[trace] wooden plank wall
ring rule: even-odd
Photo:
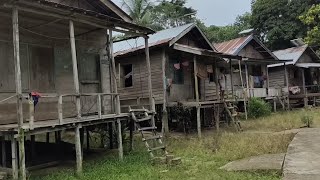
[[[136,103],[136,98],[143,98],[148,99],[148,94],[147,73],[145,56],[144,52],[130,57],[122,58],[116,58],[117,71],[119,69],[119,65],[125,65],[132,64],[133,72],[133,86],[124,88],[124,87],[118,85],[119,88],[118,91],[120,93],[121,105],[131,105],[132,103]],[[152,76],[152,84],[153,92],[155,99],[156,103],[158,104],[163,102],[163,89],[162,66],[162,49],[158,50],[151,50],[150,53],[151,68]],[[119,83],[119,72],[117,72],[117,79]]]
[[[20,45],[21,49],[21,64],[23,92],[27,93],[31,91],[37,91],[44,94],[49,93],[74,93],[70,45],[68,38],[68,27],[61,24],[54,27],[56,28],[46,27],[37,28],[33,29],[40,34],[44,34],[53,37],[65,37],[66,39],[53,39],[33,34],[21,29],[20,35],[21,35]],[[83,75],[81,80],[93,80],[91,84],[86,83],[82,83],[81,92],[89,92],[91,93],[100,92],[99,62],[96,58],[104,47],[99,44],[99,39],[106,34],[100,30],[95,32],[77,37],[77,44],[79,68],[79,73]],[[0,100],[15,94],[13,57],[12,42],[12,37],[7,35],[12,33],[10,14],[4,16],[0,16],[0,20],[5,25],[0,27]],[[39,120],[58,119],[57,110],[57,98],[42,98],[36,108],[35,117],[35,121]],[[12,123],[16,122],[16,101],[12,100],[5,103],[0,103],[0,124]],[[51,20],[50,18],[46,20],[42,17],[32,19],[28,19],[27,15],[21,14],[21,26],[26,27],[33,26]],[[74,102],[74,98],[64,98],[64,116],[68,117],[76,114]],[[90,98],[82,98],[81,101],[87,106],[83,106],[83,112],[93,112],[96,108],[94,104],[96,101],[95,97]],[[28,103],[25,99],[23,107],[25,121],[27,121],[28,115]],[[79,25],[82,31],[84,27],[76,23],[76,33],[79,34]],[[110,105],[110,98],[105,103]],[[85,78],[90,77],[90,79]]]
[[[283,66],[279,67],[269,68],[269,86],[272,87],[278,88],[279,87],[284,87],[285,83],[285,79],[284,70]]]

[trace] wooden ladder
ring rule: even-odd
[[[136,126],[142,137],[142,141],[144,142],[147,149],[151,157],[151,158],[155,158],[155,152],[162,152],[162,157],[166,157],[170,154],[166,151],[166,147],[163,142],[163,136],[161,135],[156,131],[157,127],[153,126],[151,121],[154,116],[154,112],[151,112],[144,108],[140,109],[131,109],[131,107],[129,107],[129,112]],[[151,131],[151,136],[149,135],[150,133]]]
[[[233,103],[229,102],[225,102],[224,100],[224,106],[227,113],[232,121],[237,132],[240,131],[242,131],[242,129],[239,118],[238,117],[238,111],[237,113],[236,108]]]

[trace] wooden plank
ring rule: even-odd
[[[61,126],[64,122],[63,121],[63,96],[60,95],[58,98],[58,115],[59,123]]]
[[[18,180],[18,165],[17,152],[17,148],[16,141],[13,135],[12,134],[11,141],[11,153],[12,169],[12,176],[14,180]]]
[[[162,132],[165,137],[168,135],[170,130],[169,129],[168,117],[167,106],[167,86],[166,70],[167,60],[166,51],[167,50],[163,49],[162,54],[162,69],[163,87],[163,103],[162,120]]]
[[[288,71],[286,63],[284,63],[285,78],[286,84],[286,88],[288,92],[287,99],[287,110],[290,110],[290,101],[289,94],[290,96],[289,87],[289,82]]]
[[[109,32],[109,41],[110,45],[109,43],[111,61],[112,67],[112,73],[113,87],[114,93],[118,94],[117,80],[116,71],[115,60],[113,50],[113,43],[112,30],[107,31]],[[119,96],[116,96],[115,107],[116,114],[120,114],[121,113],[121,109],[120,98]]]
[[[29,125],[31,130],[35,129],[34,128],[34,102],[31,96],[28,98],[30,98],[29,101]]]
[[[122,160],[123,160],[123,151],[122,136],[122,132],[121,123],[120,119],[117,119],[118,133],[118,147],[119,159]]]
[[[74,87],[77,95],[81,94],[80,93],[79,79],[77,63],[77,56],[75,40],[74,29],[74,24],[72,20],[69,20],[69,29],[70,35],[71,53],[72,59],[73,75]],[[76,97],[76,101],[77,117],[80,118],[81,118],[81,105],[80,96],[78,96]]]
[[[78,124],[75,129],[75,142],[76,158],[76,172],[77,176],[81,177],[82,173],[82,152],[80,136],[80,130],[81,126]]]
[[[197,73],[198,75],[197,62],[197,58],[195,55],[193,59],[194,67],[194,78],[196,99],[197,107],[197,126],[198,138],[201,138],[201,125],[200,112],[199,95],[198,78]]]
[[[149,38],[147,35],[145,38],[144,36],[145,42],[145,49],[146,61],[147,71],[148,77],[147,75],[148,82],[148,86],[149,104],[151,108],[150,110],[153,112],[155,112],[155,106],[153,98],[152,85],[152,77],[150,57],[149,47],[148,38]],[[152,126],[155,126],[155,120],[153,115],[151,120]]]
[[[101,95],[97,95],[97,109],[99,118],[102,118],[102,108]]]

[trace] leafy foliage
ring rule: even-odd
[[[303,23],[309,27],[305,41],[310,45],[320,45],[320,4],[316,5],[313,5],[304,15],[300,16],[300,19]]]
[[[158,5],[154,6],[154,7],[152,11],[152,18],[154,25],[158,29],[166,29],[183,25],[188,23],[195,22],[195,20],[194,16],[197,12],[195,9],[186,7],[186,0],[172,0],[170,1],[162,0]]]
[[[253,27],[261,36],[261,40],[265,41],[269,48],[273,49],[277,49],[288,48],[290,45],[290,40],[303,37],[307,34],[307,29],[305,25],[299,20],[299,16],[305,13],[315,2],[314,0],[296,0],[289,2],[286,0],[255,0],[252,5],[252,16],[251,23]]]
[[[251,14],[249,13],[245,13],[244,15],[238,16],[235,23],[230,25],[219,27],[220,26],[215,26],[213,25],[208,27],[202,26],[200,26],[206,33],[210,41],[217,43],[227,41],[239,37],[239,32],[251,28],[250,22],[251,20]]]
[[[128,13],[135,23],[139,25],[150,26],[152,23],[151,17],[151,13],[150,11],[153,6],[150,0],[122,0],[122,5]]]
[[[249,100],[248,109],[248,116],[251,118],[257,118],[261,117],[268,116],[272,113],[271,112],[272,109],[270,104],[259,98],[252,98]]]

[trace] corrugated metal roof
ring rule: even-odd
[[[303,46],[290,48],[273,52],[280,60],[292,60],[294,65],[300,58],[306,50],[309,47],[306,45]]]
[[[195,26],[193,23],[173,28],[160,31],[152,35],[149,35],[149,47],[151,47],[167,43],[182,33],[187,29]],[[144,38],[140,37],[139,38],[121,41],[116,43],[114,43],[114,48],[115,56],[121,55],[136,51],[145,48],[145,43]]]
[[[248,35],[250,36],[242,37],[228,41],[220,43],[214,44],[214,45],[218,52],[226,53],[228,54],[237,55],[241,50],[249,41],[253,39],[253,35]]]

